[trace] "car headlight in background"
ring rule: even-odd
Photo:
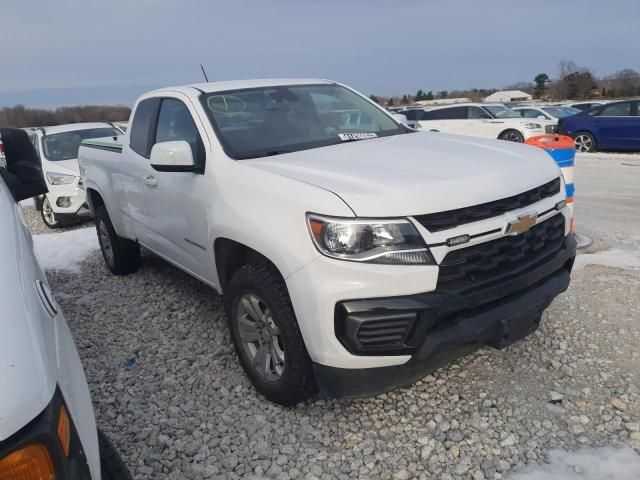
[[[332,258],[351,261],[381,264],[410,265],[431,265],[435,263],[418,231],[410,221],[405,219],[354,219],[326,217],[308,213],[307,220],[310,232],[315,245],[322,254]]]
[[[528,129],[541,129],[542,127],[542,125],[537,123],[529,122],[524,122],[520,124]]]
[[[76,177],[73,175],[69,175],[60,173],[52,172],[47,172],[46,177],[49,184],[54,185],[63,185],[72,183]]]

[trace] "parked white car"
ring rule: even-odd
[[[498,139],[521,143],[531,137],[554,132],[557,121],[539,119],[531,120],[525,120],[517,113],[501,104],[477,103],[469,103],[456,105],[431,108],[425,111],[416,122],[415,127],[425,130],[459,134],[487,138]]]
[[[36,198],[36,208],[40,211],[44,223],[50,228],[57,228],[76,221],[81,217],[89,215],[84,190],[78,187],[79,175],[77,157],[79,147],[82,140],[92,138],[122,135],[123,131],[108,123],[78,123],[49,127],[31,128],[26,130],[40,157],[49,192],[45,195]]]
[[[126,480],[130,478],[126,468],[104,436],[97,432],[88,384],[71,333],[34,254],[33,239],[28,231],[18,202],[46,191],[39,160],[24,130],[0,129],[7,152],[7,166],[0,166],[0,267],[0,426],[0,480],[31,479]]]
[[[571,107],[566,106],[550,105],[537,106],[533,105],[527,105],[521,106],[512,107],[512,110],[520,114],[522,118],[545,120],[551,120],[556,122],[561,118],[573,115],[581,112],[581,110]]]
[[[587,111],[592,109],[609,103],[608,101],[589,101],[571,102],[566,104],[566,106],[577,109],[581,111]]]
[[[477,344],[503,348],[534,331],[551,299],[567,288],[575,252],[562,176],[554,161],[542,150],[506,142],[418,132],[401,125],[368,98],[330,80],[289,80],[224,81],[163,89],[144,94],[135,105],[126,136],[83,142],[78,156],[106,267],[116,274],[134,273],[141,265],[140,245],[223,293],[233,342],[244,369],[256,388],[268,398],[282,404],[296,404],[319,390],[331,396],[361,396],[379,393],[412,382]],[[367,115],[366,126],[346,126],[338,113],[346,109]]]

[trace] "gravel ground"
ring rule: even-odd
[[[543,463],[552,449],[575,450],[587,447],[629,447],[640,453],[640,268],[610,268],[608,257],[583,255],[569,291],[559,297],[547,311],[542,328],[528,339],[505,350],[483,349],[433,373],[412,387],[365,400],[349,401],[317,399],[290,409],[271,404],[254,391],[236,361],[219,295],[156,257],[146,255],[139,273],[125,277],[111,276],[97,251],[83,261],[81,273],[50,271],[48,277],[74,333],[92,391],[99,426],[107,432],[121,452],[136,479],[277,478],[385,478],[503,479],[527,465]],[[635,205],[624,218],[606,211],[610,204],[596,201],[601,194],[601,158],[617,176],[624,160],[593,156],[578,159],[579,198],[592,202],[593,209],[578,209],[584,231],[596,240],[590,252],[607,252],[610,246],[634,256],[640,249],[640,233],[624,229],[640,226],[640,167],[615,177],[625,188],[625,201]],[[25,209],[28,225],[40,233],[32,213]],[[612,229],[602,228],[600,219],[612,217]],[[617,198],[619,185],[612,185],[607,198]]]

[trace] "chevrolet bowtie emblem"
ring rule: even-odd
[[[521,234],[529,230],[532,226],[536,224],[537,218],[537,212],[528,212],[521,215],[519,215],[517,220],[511,222],[507,225],[506,234],[516,235]]]

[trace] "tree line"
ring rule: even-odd
[[[502,90],[520,90],[530,94],[535,98],[547,101],[580,100],[599,98],[613,99],[640,96],[640,73],[632,69],[624,69],[607,76],[598,77],[588,68],[579,66],[574,61],[564,60],[558,63],[557,74],[555,78],[546,73],[538,73],[531,82],[524,81],[503,87]],[[464,90],[442,91],[437,92],[420,89],[413,95],[408,94],[389,97],[371,95],[371,99],[380,104],[388,106],[407,105],[422,100],[429,100],[451,98],[468,98],[474,101],[481,101],[486,97],[500,90],[496,88],[486,89],[471,88]]]
[[[29,108],[22,105],[11,107],[5,107],[0,110],[0,127],[12,127],[19,128],[28,127],[51,126],[71,123],[90,122],[104,122],[127,121],[131,112],[130,107],[120,106],[93,106],[89,105],[85,106],[62,107],[52,110],[33,108]]]

